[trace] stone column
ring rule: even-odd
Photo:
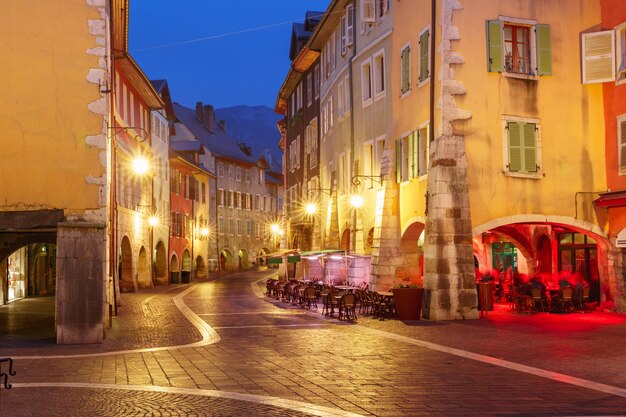
[[[424,286],[427,291],[424,313],[426,318],[437,320],[478,318],[476,286],[474,272],[471,223],[467,177],[467,166],[464,137],[458,136],[443,136],[431,143],[431,163],[427,181],[428,199],[427,205],[428,209],[426,224],[424,252],[425,260]]]
[[[612,239],[611,245],[606,251],[606,267],[601,272],[607,282],[611,292],[610,296],[611,296],[615,304],[615,311],[620,312],[626,312],[626,249],[622,248],[616,248],[614,245],[616,239]],[[603,264],[600,258],[601,253],[599,252],[598,261],[599,265]]]
[[[57,344],[71,344],[102,343],[104,336],[106,306],[105,251],[105,225],[85,223],[59,223],[57,238],[57,267],[56,322]]]

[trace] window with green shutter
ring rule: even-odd
[[[402,95],[410,90],[410,46],[407,45],[402,51],[401,56],[401,89]]]
[[[511,121],[507,123],[507,136],[508,158],[507,168],[509,172],[526,173],[532,174],[537,172],[538,168],[536,124],[532,123],[516,122]]]
[[[429,30],[427,29],[420,34],[419,41],[419,83],[423,82],[429,78],[430,64],[429,55],[430,49],[429,34]]]
[[[401,139],[397,139],[396,142],[396,182],[398,183],[402,182],[402,152]]]
[[[552,75],[553,70],[552,63],[551,26],[543,24],[534,24],[533,20],[527,23],[511,22],[503,20],[491,20],[486,22],[487,50],[487,64],[489,72],[502,72],[510,74],[518,74],[525,76]]]

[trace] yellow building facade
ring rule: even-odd
[[[0,98],[0,129],[3,133],[0,151],[3,163],[0,169],[3,185],[0,194],[0,274],[2,281],[3,303],[22,296],[56,295],[56,334],[58,343],[100,342],[104,335],[104,320],[107,302],[105,294],[107,269],[106,248],[107,159],[106,154],[108,105],[106,87],[109,71],[107,59],[108,10],[104,1],[67,0],[61,8],[54,2],[41,0],[27,3],[10,0],[3,3],[3,12],[0,18],[0,31],[3,41],[0,47],[0,56],[4,57],[0,72],[2,83]]]

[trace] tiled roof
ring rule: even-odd
[[[235,139],[229,135],[218,122],[214,120],[212,132],[196,116],[195,110],[185,107],[178,103],[174,103],[174,111],[179,121],[184,124],[191,134],[198,140],[214,155],[236,160],[252,165],[256,165],[259,158],[258,153],[256,156],[253,150],[251,155],[247,155],[237,143]],[[172,143],[177,140],[174,136]]]

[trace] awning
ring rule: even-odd
[[[626,206],[626,191],[620,191],[616,192],[601,193],[598,199],[594,200],[594,205],[597,207],[615,207]]]

